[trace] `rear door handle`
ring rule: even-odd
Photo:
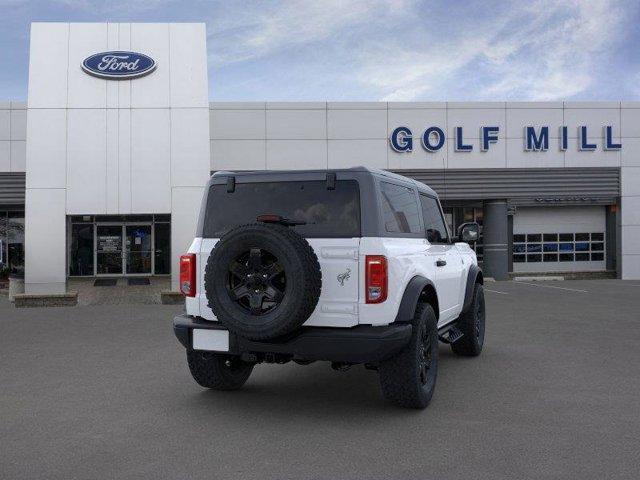
[[[436,266],[438,267],[442,267],[446,265],[448,263],[444,260],[440,259],[436,261]]]

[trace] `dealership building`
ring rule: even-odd
[[[171,276],[173,289],[177,291],[178,257],[192,241],[205,182],[214,170],[338,169],[359,166],[393,171],[427,184],[438,192],[451,230],[467,220],[482,223],[482,240],[474,246],[487,274],[501,280],[512,274],[566,272],[640,279],[640,102],[270,102],[210,103],[205,24],[93,23],[35,23],[31,26],[28,101],[0,101],[0,263],[12,272],[24,272],[27,294],[65,293],[69,277]]]

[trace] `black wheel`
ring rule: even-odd
[[[474,289],[472,302],[468,311],[460,317],[456,325],[464,335],[457,341],[451,345],[452,351],[458,355],[467,356],[479,356],[483,347],[485,332],[485,302],[483,288],[482,284],[476,283]]]
[[[402,407],[423,409],[427,407],[432,397],[436,385],[438,358],[438,346],[437,321],[433,308],[428,304],[419,304],[414,315],[412,336],[408,344],[400,353],[388,360],[381,362],[378,369],[381,388],[384,398]]]
[[[274,338],[291,332],[302,325],[311,315],[317,304],[321,289],[321,274],[319,262],[312,248],[304,238],[289,228],[271,224],[250,224],[235,228],[224,235],[216,245],[208,259],[205,272],[205,289],[209,305],[216,317],[231,331],[241,336],[254,340],[264,340]]]
[[[249,377],[253,369],[254,364],[241,361],[239,357],[203,351],[187,350],[187,356],[188,366],[195,381],[200,385],[204,387],[219,390],[235,390],[241,388]]]

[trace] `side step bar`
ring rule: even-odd
[[[447,344],[453,344],[465,335],[463,333],[455,324],[450,327],[439,333],[439,340]]]

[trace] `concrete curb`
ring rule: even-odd
[[[602,279],[616,279],[616,271],[597,271],[589,272],[591,271],[562,272],[556,271],[558,272],[510,272],[509,275],[512,280],[521,277],[562,277],[566,280],[579,280]]]
[[[513,278],[514,281],[563,281],[566,279],[562,276],[518,276]]]
[[[52,307],[73,306],[77,305],[78,296],[77,292],[70,292],[63,294],[46,294],[42,295],[26,294],[19,294],[15,295],[15,307],[18,308],[43,307]]]

